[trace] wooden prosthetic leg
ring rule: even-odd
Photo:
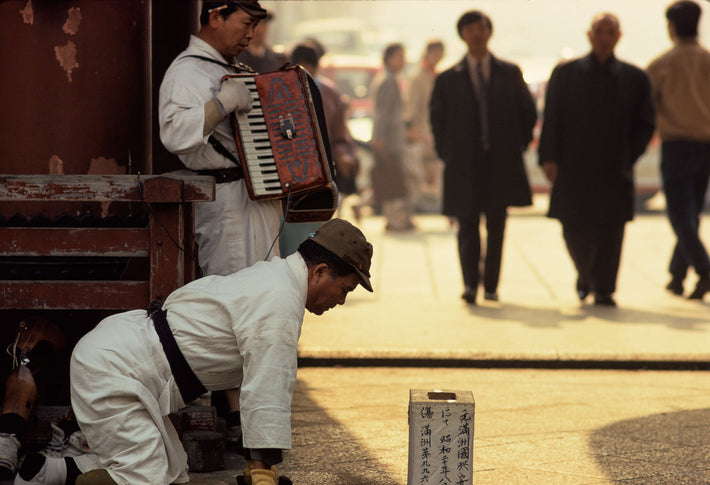
[[[11,373],[6,382],[6,390],[0,413],[3,415],[13,413],[18,415],[23,418],[26,422],[29,418],[35,404],[37,396],[37,387],[31,371],[26,365],[21,365]]]
[[[18,463],[18,453],[20,446],[19,438],[25,429],[27,422],[32,411],[37,397],[37,388],[30,369],[25,365],[21,365],[7,378],[5,397],[3,401],[0,416],[0,469],[0,480],[9,480],[14,477]]]
[[[53,357],[64,350],[66,343],[64,336],[58,327],[50,321],[37,317],[31,317],[20,322],[17,328],[14,341],[10,347],[13,360],[13,371],[6,379],[4,396],[0,410],[0,480],[12,479],[15,475],[18,462],[18,454],[21,444],[20,440],[26,428],[38,397],[38,390],[34,374],[44,367],[53,365]]]

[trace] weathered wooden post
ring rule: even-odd
[[[475,402],[471,391],[445,390],[410,390],[409,417],[409,438],[408,485],[420,485],[445,483],[455,485],[470,485],[473,480],[473,446]]]

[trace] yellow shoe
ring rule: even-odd
[[[253,461],[247,461],[246,467],[243,471],[243,475],[237,477],[238,485],[252,485],[251,472],[254,468]]]
[[[278,473],[273,465],[270,470],[264,469],[257,469],[255,468],[250,471],[251,481],[251,485],[278,485],[279,481]]]

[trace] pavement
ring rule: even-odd
[[[421,456],[409,450],[409,390],[448,390],[472,394],[475,400],[473,469],[464,480],[451,479],[451,484],[710,484],[710,294],[702,301],[691,301],[671,295],[664,288],[668,281],[667,264],[674,237],[663,212],[646,211],[627,226],[614,308],[595,306],[591,300],[580,304],[574,291],[575,273],[563,242],[559,223],[544,217],[545,200],[538,197],[533,208],[511,210],[506,235],[498,303],[480,300],[476,306],[461,301],[462,286],[454,229],[442,215],[417,215],[418,230],[410,233],[385,233],[383,218],[368,214],[359,225],[375,248],[371,271],[374,294],[358,288],[343,305],[320,316],[306,314],[299,346],[299,375],[293,399],[293,446],[277,469],[300,485],[406,485],[408,466],[421,466]],[[227,452],[225,471],[191,474],[192,484],[232,484],[245,463],[237,455]],[[703,239],[710,242],[710,216],[706,214],[701,222]],[[686,294],[693,289],[696,276],[687,277]]]

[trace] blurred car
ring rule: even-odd
[[[320,73],[334,81],[348,106],[349,118],[371,118],[373,113],[373,102],[369,95],[369,88],[373,78],[381,66],[381,61],[377,58],[349,55],[337,55],[325,54],[320,62]]]

